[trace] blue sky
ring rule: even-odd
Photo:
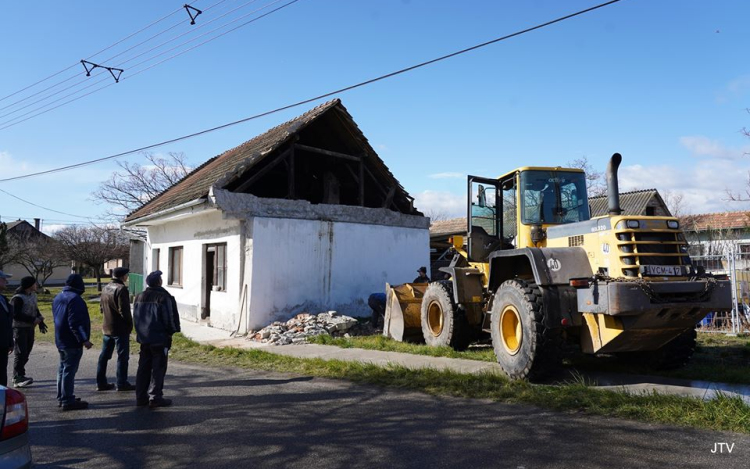
[[[622,153],[621,190],[652,188],[683,195],[685,210],[693,213],[748,209],[748,204],[726,203],[725,190],[745,191],[750,165],[750,140],[740,131],[750,123],[750,66],[747,61],[749,1],[624,0],[603,9],[339,96],[375,149],[424,211],[461,217],[464,205],[466,173],[493,177],[521,165],[562,165],[584,156],[600,171],[614,151]],[[229,122],[340,88],[513,32],[595,5],[595,1],[302,0],[181,56],[127,79],[140,68],[126,69],[121,82],[65,106],[0,131],[0,179],[106,156]],[[8,2],[0,18],[0,98],[78,62],[181,7],[184,2],[162,1],[109,2],[81,0],[74,2]],[[0,184],[0,189],[48,209],[96,219],[106,210],[92,201],[90,193],[118,167],[111,161],[75,170]],[[313,103],[197,138],[161,147],[155,152],[184,152],[194,166],[312,107]],[[191,4],[206,11],[192,28],[216,20],[193,33],[197,36],[274,0],[200,0]],[[46,228],[86,220],[31,206],[0,192],[0,219],[42,218]],[[172,25],[180,25],[138,49],[113,60],[119,62],[191,29],[184,11],[91,60],[103,60]],[[68,77],[77,76],[68,85],[82,81],[82,68],[75,68],[28,91],[0,101],[1,108]],[[0,111],[0,117],[47,95],[43,94]],[[45,102],[0,118],[1,124],[40,106]],[[131,155],[126,161],[144,161],[143,156]],[[159,50],[163,50],[191,38],[187,36]],[[221,19],[218,15],[243,7]]]

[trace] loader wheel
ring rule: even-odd
[[[543,325],[544,309],[541,293],[536,284],[519,279],[505,281],[498,289],[491,308],[491,334],[494,349],[498,362],[511,379],[539,378],[560,364],[562,339],[559,329],[548,329]]]
[[[453,286],[451,281],[430,282],[424,294],[421,306],[421,322],[423,335],[427,346],[448,346],[458,350],[464,350],[468,347],[471,337],[471,329],[464,315],[453,302]]]
[[[696,348],[697,333],[695,329],[691,328],[681,334],[659,349],[654,351],[630,352],[617,353],[618,358],[628,363],[640,364],[655,370],[666,370],[679,368],[687,364],[691,358]]]

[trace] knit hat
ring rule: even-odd
[[[77,274],[71,274],[66,280],[66,285],[72,289],[77,291],[82,294],[85,290],[85,285],[81,275]]]
[[[112,273],[113,278],[120,278],[124,276],[129,273],[129,268],[125,267],[118,267],[113,270],[113,275]]]
[[[420,267],[417,271],[418,272],[425,273],[426,275],[427,271],[427,270],[425,266]]]
[[[29,288],[36,283],[36,279],[31,276],[27,276],[22,278],[20,282],[20,286],[22,290],[25,290]]]
[[[150,287],[157,287],[161,284],[161,279],[162,271],[158,270],[152,272],[147,276],[146,280],[146,284]]]

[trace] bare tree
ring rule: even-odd
[[[55,240],[43,234],[37,234],[35,235],[14,239],[10,243],[12,248],[16,253],[15,263],[21,265],[42,287],[53,273],[55,268],[64,266],[69,264],[70,259],[66,259],[65,253],[60,244]]]
[[[98,291],[101,291],[102,287],[101,277],[104,263],[110,260],[128,257],[129,245],[127,240],[118,229],[110,227],[97,227],[69,226],[57,231],[54,236],[62,245],[68,257],[72,260],[85,265],[93,269],[96,275]]]
[[[17,252],[11,249],[9,237],[7,233],[7,226],[4,222],[0,222],[0,269],[2,269],[6,264],[10,264],[14,263]]]
[[[442,221],[447,220],[451,218],[445,210],[441,209],[429,209],[424,212],[425,216],[430,218],[430,222],[433,223],[437,221]]]
[[[685,201],[684,200],[684,194],[676,191],[668,190],[664,190],[661,194],[666,205],[672,215],[677,218],[683,217],[689,210]]]
[[[169,152],[167,157],[163,157],[150,153],[144,153],[145,158],[152,164],[146,165],[141,165],[137,163],[117,162],[121,169],[113,173],[107,181],[100,183],[99,187],[91,194],[96,202],[105,203],[111,206],[109,214],[116,217],[122,217],[123,213],[129,213],[138,208],[183,178],[191,171],[184,153]]]
[[[583,156],[567,163],[569,167],[581,169],[585,171],[586,177],[588,197],[602,196],[607,194],[606,180],[603,172],[595,169],[589,162],[587,156]]]

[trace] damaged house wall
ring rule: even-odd
[[[288,318],[301,311],[317,312],[334,309],[353,315],[369,314],[366,298],[373,292],[383,292],[385,282],[400,283],[414,279],[418,266],[429,265],[429,220],[414,207],[414,200],[385,165],[341,102],[336,98],[270,130],[203,163],[178,182],[127,216],[123,225],[146,228],[149,232],[148,254],[160,250],[160,269],[170,276],[169,248],[183,246],[184,284],[167,287],[180,303],[182,317],[197,320],[210,313],[210,325],[241,332],[267,325],[272,320]],[[209,252],[207,246],[226,242],[226,289],[210,291],[206,273],[219,251]]]

